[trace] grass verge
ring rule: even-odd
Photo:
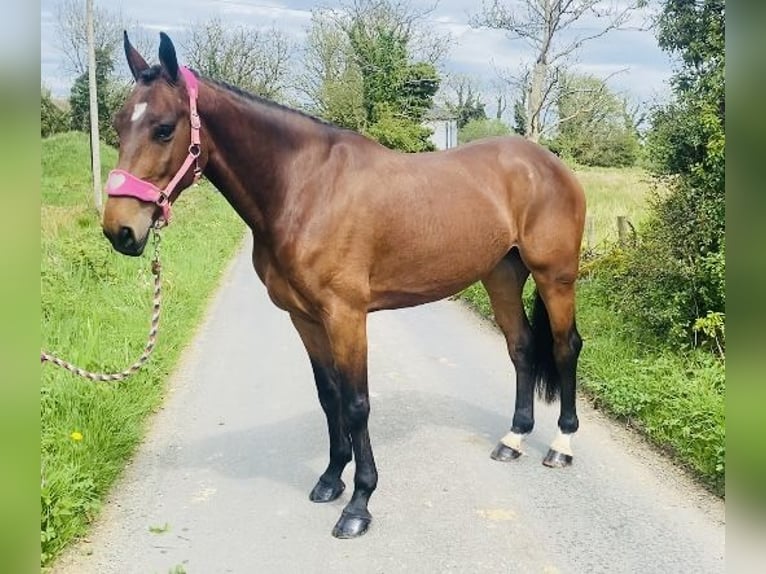
[[[643,432],[659,446],[668,451],[716,494],[723,496],[725,483],[725,419],[724,404],[725,368],[721,361],[706,351],[693,350],[683,353],[672,352],[653,343],[642,342],[633,325],[604,305],[597,276],[580,280],[578,299],[578,325],[586,342],[581,359],[581,385],[596,405]]]
[[[725,484],[725,417],[724,408],[725,366],[717,359],[704,351],[671,352],[655,342],[646,342],[629,318],[618,316],[607,305],[598,276],[595,271],[578,281],[578,329],[585,340],[578,371],[580,386],[596,406],[644,433],[656,445],[670,454],[712,491],[723,496]],[[615,215],[627,215],[636,224],[640,223],[646,198],[651,186],[641,169],[578,169],[578,175],[586,191],[589,212],[595,219],[598,238],[605,244],[616,239]],[[459,295],[485,317],[492,318],[492,310],[486,292],[480,284],[475,284]],[[525,287],[525,300],[529,309],[534,284],[530,280]]]
[[[594,231],[592,250],[598,251],[618,240],[617,216],[624,216],[635,226],[639,225],[644,215],[647,198],[655,189],[655,185],[645,170],[635,167],[625,168],[581,167],[576,170],[578,179],[585,190],[587,202],[587,215],[593,219]],[[584,242],[588,239],[586,235]]]
[[[142,436],[147,415],[159,406],[167,379],[194,330],[221,275],[244,234],[244,225],[225,201],[209,184],[185,191],[175,210],[173,224],[163,232],[163,309],[157,350],[142,371],[122,383],[90,383],[48,364],[41,368],[41,564],[49,564],[70,541],[83,534],[99,509],[103,497],[124,466]],[[149,270],[149,254],[137,259],[117,255],[102,236],[98,219],[90,204],[89,146],[84,133],[59,134],[42,142],[41,275],[42,322],[42,347],[90,370],[115,372],[124,368],[142,352],[149,326],[153,278]],[[116,150],[102,147],[104,173],[116,163]]]

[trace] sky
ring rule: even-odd
[[[154,53],[143,54],[150,63],[157,60],[158,32],[164,31],[173,39],[182,62],[183,58],[182,44],[185,32],[197,23],[216,17],[233,24],[264,28],[276,27],[285,33],[298,45],[302,43],[310,24],[312,8],[333,3],[307,0],[94,0],[95,5],[121,14],[129,23],[129,34],[156,39]],[[639,29],[657,4],[651,2],[648,9],[634,15],[629,23],[634,29],[614,31],[585,45],[577,55],[575,69],[602,77],[612,76],[607,80],[611,88],[638,104],[649,104],[667,99],[669,92],[668,81],[673,69],[669,56],[660,50],[653,31]],[[461,73],[471,76],[484,91],[488,112],[495,113],[491,103],[493,89],[498,77],[498,70],[514,72],[528,59],[530,52],[521,41],[511,39],[502,31],[472,28],[468,23],[469,18],[481,5],[479,1],[456,0],[440,0],[424,22],[434,33],[450,35],[450,49],[440,66],[443,72],[449,74]],[[67,98],[74,76],[67,68],[61,51],[56,26],[57,8],[63,0],[41,0],[41,81],[56,97]],[[578,31],[593,32],[599,24],[593,17],[577,23]],[[434,0],[409,0],[413,7],[433,6]],[[621,4],[628,0],[605,0],[606,4]],[[522,0],[505,0],[507,5]],[[121,60],[122,71],[128,70]]]

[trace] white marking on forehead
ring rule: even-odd
[[[134,122],[141,118],[145,112],[147,107],[147,102],[140,102],[135,105],[134,110],[131,117],[131,121]]]

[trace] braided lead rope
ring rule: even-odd
[[[93,381],[106,382],[121,381],[138,371],[147,362],[155,347],[160,316],[161,292],[161,265],[159,259],[160,234],[155,229],[153,233],[154,255],[151,265],[151,271],[155,278],[154,283],[153,309],[148,340],[143,352],[139,359],[124,371],[116,373],[96,373],[85,370],[54,355],[41,351],[41,363],[48,361],[79,376]]]

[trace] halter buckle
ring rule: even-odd
[[[194,129],[200,129],[201,127],[201,121],[199,116],[197,112],[195,110],[191,115],[190,121],[191,123],[191,127]]]

